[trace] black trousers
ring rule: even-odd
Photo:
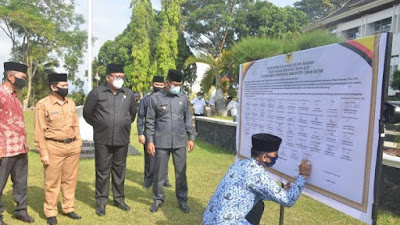
[[[255,204],[250,212],[246,215],[245,219],[250,223],[254,225],[256,225],[260,224],[260,222],[264,209],[264,203],[261,199],[257,204]]]
[[[112,184],[113,198],[115,203],[123,203],[125,200],[124,189],[124,185],[126,169],[126,159],[128,151],[128,145],[120,146],[113,146],[98,144],[95,143],[95,156],[96,178],[96,190],[95,192],[96,202],[98,206],[104,206],[107,204],[109,191],[110,177],[110,172],[112,177]]]
[[[145,161],[144,168],[144,183],[153,183],[154,164],[154,159],[155,157],[148,154],[147,149],[147,144],[144,144],[144,157]],[[167,168],[167,176],[165,182],[166,184],[169,183],[168,174],[168,165]]]
[[[188,191],[186,173],[186,153],[187,155],[186,146],[181,148],[173,149],[164,149],[156,148],[155,161],[154,167],[153,186],[153,200],[156,202],[164,202],[164,193],[163,186],[167,175],[167,171],[169,156],[172,152],[173,161],[175,172],[175,190],[179,205],[180,204],[186,203],[188,198]]]
[[[4,188],[8,179],[9,175],[11,175],[11,179],[13,183],[13,192],[14,200],[17,204],[17,205],[13,213],[21,215],[27,212],[27,182],[28,162],[28,158],[27,153],[23,153],[25,154],[20,154],[15,156],[9,157],[5,157],[0,159],[0,218],[2,218],[2,214],[4,211],[4,206],[1,200]]]

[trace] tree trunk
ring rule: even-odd
[[[32,77],[34,73],[33,69],[32,68],[33,63],[30,62],[32,61],[29,61],[28,66],[28,70],[27,79],[28,77],[27,88],[26,97],[23,101],[23,110],[27,110],[32,89]]]
[[[30,96],[32,88],[32,76],[30,75],[28,76],[27,89],[27,93],[26,97],[23,101],[23,110],[27,110]]]
[[[226,116],[227,114],[225,100],[223,92],[220,86],[218,87],[217,88],[215,98],[215,108],[218,116]]]

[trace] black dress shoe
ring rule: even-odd
[[[50,225],[56,225],[57,224],[57,220],[55,216],[51,217],[48,217],[47,219],[47,223]]]
[[[125,211],[130,211],[130,207],[125,203],[124,202],[120,203],[118,203],[114,202],[114,206],[115,206]]]
[[[165,187],[169,188],[173,186],[168,182],[165,182],[164,184],[164,188]]]
[[[181,210],[185,213],[189,213],[190,209],[186,203],[184,203],[180,204],[180,206]]]
[[[155,202],[150,208],[150,212],[157,212],[160,207],[161,207],[162,203],[158,202]]]
[[[104,216],[106,214],[105,209],[105,207],[103,206],[98,206],[96,210],[96,214],[99,216]]]
[[[77,214],[73,211],[71,212],[64,214],[66,216],[72,219],[80,219],[83,217]]]
[[[144,182],[144,187],[147,189],[151,187],[152,186],[152,182],[147,180]]]
[[[18,219],[25,222],[32,223],[35,221],[33,218],[26,213],[22,214],[17,214],[15,215],[17,219]]]

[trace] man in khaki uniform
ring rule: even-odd
[[[78,119],[75,104],[72,99],[66,97],[68,90],[67,74],[61,74],[53,73],[48,76],[51,94],[38,102],[35,109],[35,146],[40,152],[41,160],[44,166],[45,190],[44,212],[48,223],[52,225],[57,224],[56,216],[58,212],[57,208],[58,198],[61,189],[63,197],[62,208],[63,214],[73,219],[80,219],[81,217],[74,212],[75,191],[76,187],[78,172],[78,165],[80,156],[82,141],[80,136]]]

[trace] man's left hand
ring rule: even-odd
[[[139,135],[139,141],[141,144],[145,144],[146,139],[144,135]]]
[[[194,148],[195,144],[193,140],[190,140],[188,143],[189,152],[192,152]]]
[[[283,188],[285,189],[283,190],[289,190],[291,187],[291,182],[290,181],[286,183]]]

